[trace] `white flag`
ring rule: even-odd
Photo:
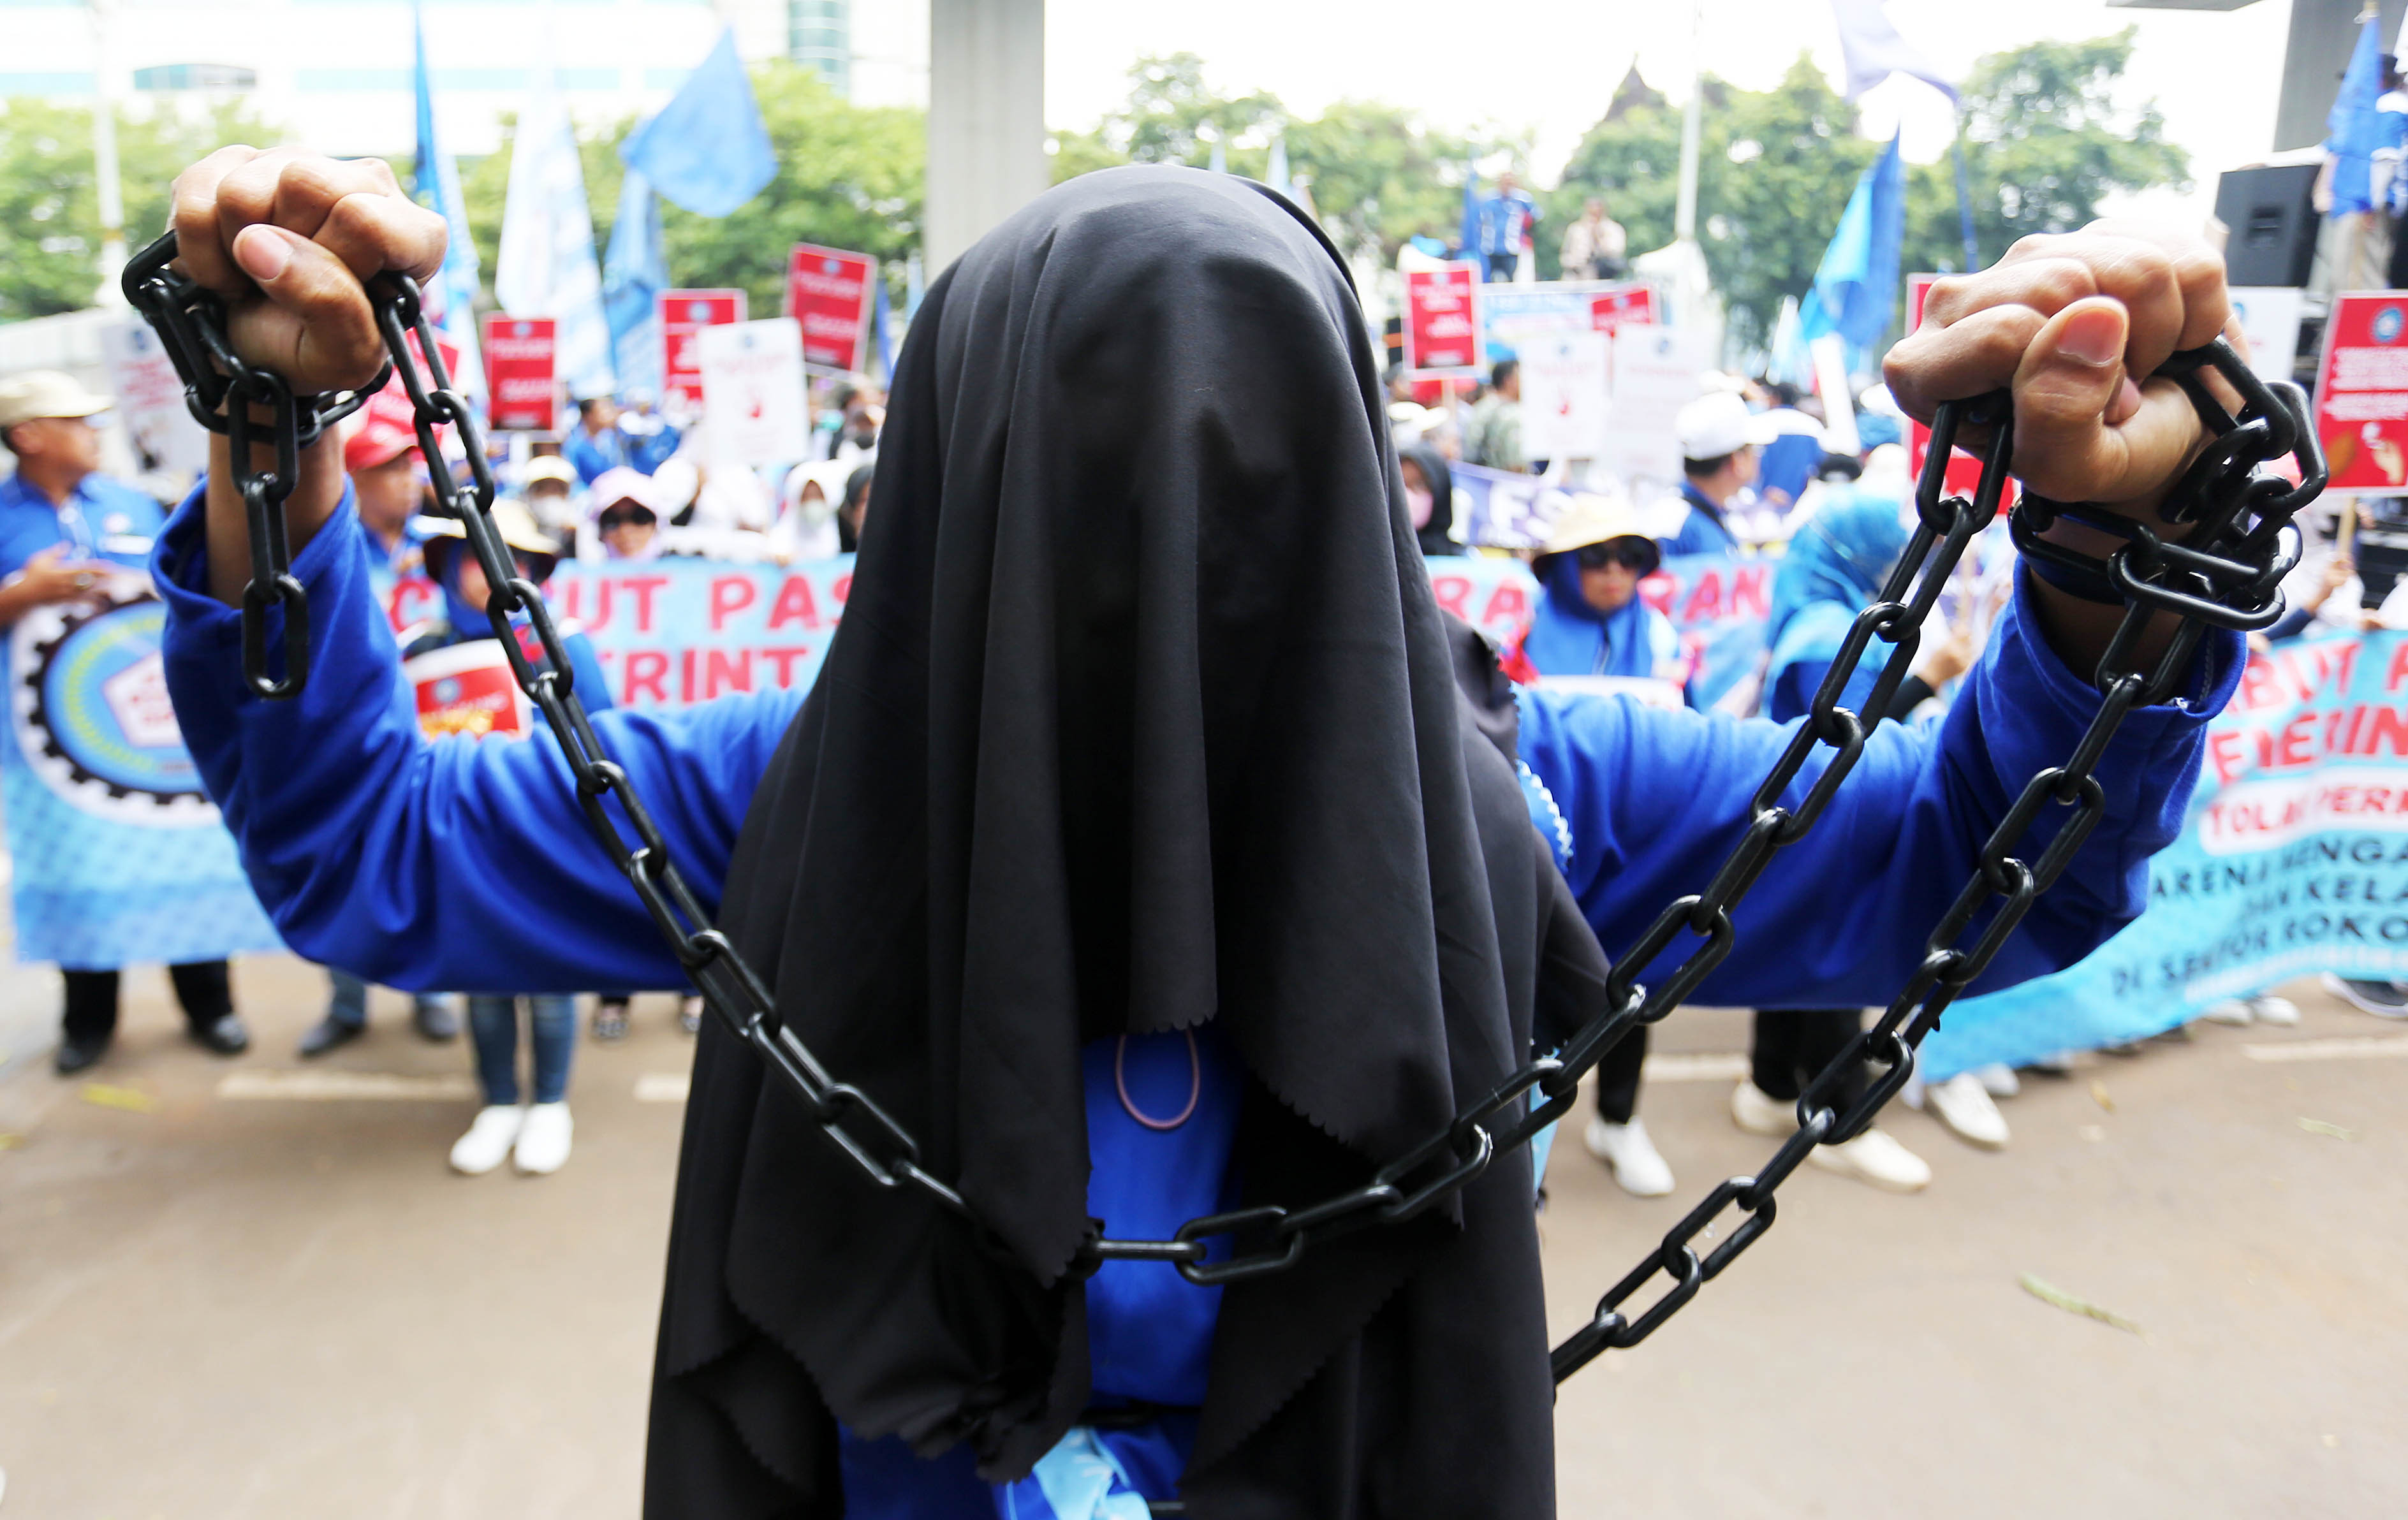
[[[557,371],[578,399],[611,394],[616,386],[592,224],[574,130],[565,104],[545,69],[518,122],[494,283],[495,298],[509,315],[555,319]]]
[[[1852,101],[1894,73],[1902,73],[1934,86],[1955,102],[1959,93],[1921,52],[1904,40],[1884,12],[1884,0],[1832,0],[1848,76],[1845,96]]]

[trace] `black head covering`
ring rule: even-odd
[[[754,797],[728,881],[724,924],[775,992],[778,1012],[834,1071],[871,1092],[923,1140],[924,1165],[957,1184],[995,1240],[852,1170],[713,1021],[696,1055],[665,1306],[646,1494],[650,1515],[838,1514],[830,1412],[865,1436],[899,1432],[928,1452],[967,1440],[991,1477],[1024,1471],[1082,1412],[1088,1392],[1081,1284],[1065,1271],[1087,1227],[1080,1045],[1104,1036],[1220,1024],[1252,1079],[1236,1156],[1247,1201],[1312,1201],[1427,1136],[1525,1053],[1551,888],[1508,763],[1458,716],[1455,662],[1404,508],[1370,342],[1336,252],[1288,203],[1241,180],[1182,169],[1126,168],[1058,186],[986,237],[932,286],[899,360],[872,494],[876,520],[824,669]],[[1518,1152],[1444,1209],[1313,1253],[1303,1269],[1226,1295],[1189,1494],[1199,1513],[1346,1516],[1374,1490],[1484,1496],[1451,1515],[1546,1513],[1553,1464],[1527,1162]],[[1392,1414],[1423,1394],[1481,1406],[1459,1428],[1538,1476],[1473,1484],[1453,1438],[1368,1480],[1367,1376]],[[1300,1508],[1215,1507],[1224,1493],[1297,1490]]]
[[[1451,466],[1440,452],[1424,443],[1399,451],[1400,459],[1411,459],[1418,466],[1430,489],[1433,500],[1429,519],[1416,533],[1418,545],[1425,555],[1461,555],[1464,548],[1450,537],[1453,521],[1453,488]]]

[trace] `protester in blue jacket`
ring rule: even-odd
[[[657,1517],[1100,1515],[1179,1493],[1200,1512],[1457,1519],[1552,1513],[1551,1400],[1526,1158],[1518,1149],[1417,1220],[1317,1245],[1283,1273],[1224,1289],[1194,1287],[1159,1261],[1071,1270],[1094,1221],[1142,1237],[1222,1202],[1298,1204],[1355,1183],[1596,1005],[1596,941],[1553,905],[1572,896],[1607,945],[1625,944],[1748,825],[1747,796],[1786,738],[1782,728],[1536,691],[1521,702],[1519,753],[1565,813],[1570,882],[1557,874],[1507,761],[1512,707],[1479,703],[1480,658],[1441,626],[1400,495],[1369,345],[1341,262],[1285,204],[1227,176],[1141,166],[1080,177],[1029,204],[932,284],[903,355],[847,615],[812,694],[750,693],[678,713],[606,712],[595,724],[708,908],[769,985],[781,1024],[921,1138],[920,1163],[959,1188],[978,1226],[864,1178],[716,1020],[697,1049],[655,1384],[645,1507]],[[562,757],[552,746],[420,742],[366,595],[364,547],[337,475],[308,461],[291,509],[295,566],[321,623],[319,669],[297,701],[258,703],[239,679],[246,524],[221,466],[172,521],[158,558],[178,712],[260,891],[297,946],[389,982],[551,991],[660,978],[676,964],[583,826]],[[1879,731],[1814,832],[1782,854],[1738,915],[1742,948],[1700,991],[1708,1000],[1864,1001],[1891,995],[2026,777],[2069,752],[2099,701],[2083,679],[2117,617],[2029,580],[1944,724]],[[2200,436],[2197,415],[2172,387],[2117,388],[2226,317],[2213,254],[2094,234],[2028,242],[1998,270],[1939,288],[1927,331],[1893,352],[1890,380],[1911,410],[2014,383],[2019,455],[2036,490],[2145,510]],[[310,390],[362,380],[377,361],[357,266],[434,270],[444,232],[376,165],[226,149],[186,174],[176,195],[184,265],[235,303],[236,347]],[[2175,702],[2134,713],[2100,763],[2107,815],[1995,964],[1992,985],[2065,965],[2140,908],[2146,857],[2178,828],[2207,720],[2234,683],[2238,638],[2209,638]],[[2068,301],[2067,262],[2105,295]],[[341,226],[345,259],[299,229]]]
[[[531,990],[524,998],[532,1069],[532,1101],[522,1104],[518,1070],[520,988],[506,979],[501,985],[467,995],[468,1023],[484,1104],[449,1154],[452,1167],[466,1175],[483,1175],[509,1157],[522,1173],[544,1176],[559,1169],[570,1154],[574,1127],[566,1097],[575,1053],[576,1018],[573,994]],[[407,631],[402,660],[496,638],[486,610],[491,592],[482,568],[466,543],[466,524],[455,517],[425,516],[410,524],[423,545],[426,570],[443,593],[443,615]],[[560,545],[541,533],[523,502],[506,498],[494,503],[494,520],[521,576],[540,587],[556,566]],[[562,629],[562,643],[571,664],[574,688],[590,711],[607,711],[612,705],[605,675],[586,636],[571,623]],[[517,630],[522,647],[538,668],[549,668],[549,657],[522,621]],[[454,860],[453,868],[478,868],[471,861]],[[483,989],[489,982],[461,983]]]
[[[1688,509],[1673,535],[1660,541],[1665,555],[1739,552],[1742,546],[1726,521],[1725,512],[1741,492],[1756,480],[1759,449],[1773,437],[1770,425],[1735,394],[1716,391],[1684,406],[1676,416],[1675,426],[1684,473],[1680,494]]]

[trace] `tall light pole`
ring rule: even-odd
[[[1044,0],[931,0],[931,67],[924,235],[929,270],[941,270],[986,231],[1049,187],[1050,161],[1044,151]]]
[[[119,278],[127,261],[115,118],[117,93],[111,31],[116,0],[90,0],[90,14],[94,36],[95,91],[93,112],[94,180],[101,230],[99,263],[100,283],[94,294],[95,304],[104,307],[125,307]]]

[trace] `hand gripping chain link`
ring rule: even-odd
[[[1930,935],[1923,961],[1884,1013],[1807,1086],[1798,1101],[1799,1128],[1756,1173],[1722,1183],[1599,1300],[1591,1322],[1552,1353],[1557,1383],[1606,1351],[1640,1343],[1772,1226],[1778,1189],[1816,1146],[1859,1136],[1912,1074],[1914,1052],[2063,870],[2105,810],[2105,791],[2090,773],[2129,710],[2163,701],[2186,668],[2204,627],[2260,628],[2281,614],[2279,580],[2297,559],[2289,521],[2323,486],[2326,469],[2298,387],[2262,382],[2221,341],[2176,355],[2163,370],[2187,392],[2212,437],[2160,513],[2189,531],[2181,544],[2098,508],[2026,497],[2010,518],[2016,545],[2057,570],[2114,588],[2128,608],[2093,676],[2103,701],[2069,759],[2034,776],[1980,850],[1977,868]],[[1535,1058],[1364,1184],[1312,1206],[1262,1205],[1189,1220],[1168,1240],[1110,1240],[1096,1220],[1073,1269],[1089,1273],[1107,1260],[1167,1261],[1195,1283],[1222,1283],[1282,1271],[1317,1242],[1415,1216],[1463,1188],[1572,1107],[1580,1080],[1632,1028],[1665,1019],[1734,949],[1732,911],[1780,849],[1806,835],[1857,760],[1915,656],[1922,626],[1968,545],[1996,518],[2012,458],[2012,421],[2002,394],[1941,406],[1916,496],[1918,525],[1876,600],[1857,616],[1800,726],[1753,798],[1751,821],[1702,892],[1674,900],[1610,970],[1602,1011],[1551,1054]],[[489,512],[495,490],[476,410],[452,388],[413,281],[391,273],[371,280],[368,293],[392,366],[408,393],[437,498],[460,518],[494,594],[487,609],[518,681],[564,749],[588,822],[714,1012],[800,1099],[824,1137],[882,1188],[908,1187],[977,1226],[960,1193],[922,1168],[917,1140],[863,1089],[837,1080],[775,1016],[767,988],[711,924],[671,862],[651,814],[589,724],[554,624],[537,587],[519,576]],[[310,399],[309,417],[279,379],[235,360],[224,339],[222,305],[170,270],[172,234],[129,267],[126,292],[168,345],[200,420],[228,434],[252,533],[253,581],[244,599],[246,674],[263,696],[292,695],[305,678],[306,598],[289,572],[281,513],[305,441],[359,402],[360,393]],[[1968,423],[1988,430],[1973,497],[1942,496],[1950,450]],[[2123,539],[2102,562],[2040,538],[2061,516]],[[1842,693],[1876,639],[1890,647],[1862,714],[1840,705]],[[2182,624],[2152,668],[2137,669],[2134,653],[2159,611],[2178,613]],[[268,681],[267,611],[285,607],[286,675]],[[1635,980],[1685,933],[1700,940],[1651,988]],[[470,479],[455,481],[436,436],[443,424],[459,428]],[[2034,864],[2014,854],[2029,829],[2064,809],[2064,818]],[[1694,1243],[1732,1206],[1746,1217],[1702,1257]],[[512,634],[511,615],[525,616],[548,660],[539,670]],[[1835,752],[1795,805],[1780,801],[1822,748]],[[2211,368],[2243,398],[2240,412],[2228,415],[2204,380]],[[1880,1072],[1853,1104],[1837,1106],[1851,1076],[1870,1063]],[[1641,1312],[1622,1310],[1659,1272],[1671,1285]],[[272,469],[253,471],[247,445],[263,437],[277,449]],[[2258,466],[2294,454],[2302,477],[2295,486]],[[264,434],[230,398],[269,409]],[[1226,1238],[1233,1253],[1208,1260],[1209,1243]]]

